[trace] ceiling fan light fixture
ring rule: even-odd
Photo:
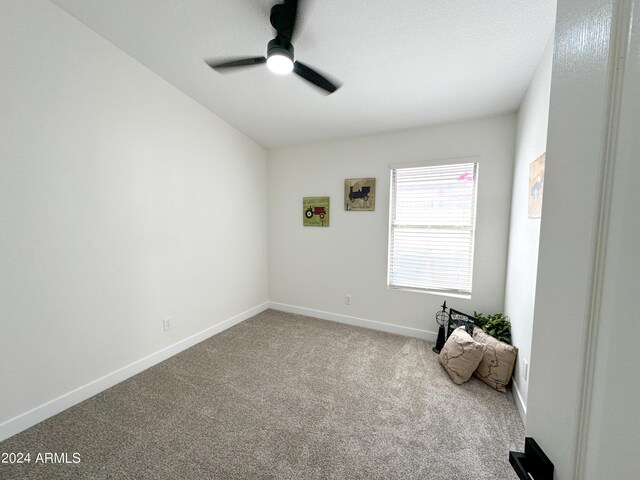
[[[292,72],[293,68],[293,62],[291,58],[287,56],[280,53],[274,53],[268,56],[267,65],[270,70],[274,73],[281,75],[287,74]]]
[[[293,46],[288,42],[283,42],[277,38],[270,41],[268,45],[267,62],[267,67],[274,73],[281,75],[291,73],[293,69]]]

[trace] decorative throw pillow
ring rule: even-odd
[[[481,328],[474,327],[473,332],[473,339],[482,345],[482,358],[473,376],[478,378],[493,388],[501,392],[506,392],[506,386],[509,382],[513,372],[518,351],[517,347],[500,341],[484,332]]]
[[[465,331],[465,327],[459,327],[454,330],[442,349],[439,355],[439,360],[455,383],[459,385],[469,380],[482,358],[482,345],[477,342]]]

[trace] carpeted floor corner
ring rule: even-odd
[[[33,463],[0,467],[0,479],[426,479],[443,480],[518,479],[508,462],[508,450],[522,450],[524,430],[511,393],[501,394],[474,378],[460,387],[452,383],[429,342],[276,311],[268,310],[0,444],[0,452],[29,452]],[[34,464],[36,454],[50,452],[79,453],[80,464]]]

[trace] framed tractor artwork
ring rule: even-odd
[[[329,223],[330,197],[303,197],[303,226],[315,226],[328,227]]]
[[[375,193],[376,178],[357,178],[355,179],[345,179],[344,201],[345,209],[347,211],[375,211]]]

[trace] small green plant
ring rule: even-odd
[[[506,343],[511,344],[511,337],[510,326],[511,326],[509,318],[500,313],[489,315],[485,315],[482,313],[474,311],[474,316],[477,320],[476,325],[481,328],[483,331],[497,339]]]

